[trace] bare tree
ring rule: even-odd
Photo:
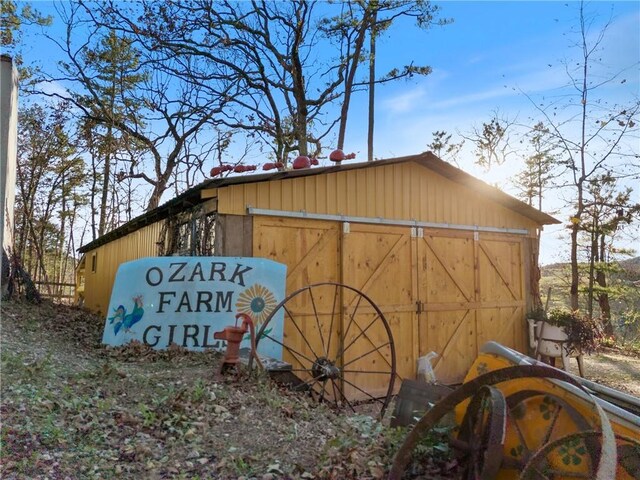
[[[459,143],[454,143],[452,140],[452,134],[450,134],[445,131],[436,131],[432,133],[432,142],[426,146],[437,156],[441,159],[459,166],[458,161],[458,155],[464,145],[465,141],[463,138]]]
[[[480,128],[474,126],[469,134],[461,136],[466,140],[470,141],[474,145],[476,158],[475,163],[489,171],[493,166],[503,164],[515,151],[510,139],[511,131],[515,121],[503,116],[496,110],[488,122],[484,122]]]
[[[325,139],[336,125],[340,125],[338,147],[343,144],[351,93],[356,87],[367,88],[368,81],[356,82],[357,66],[365,60],[364,43],[372,28],[383,30],[401,16],[415,17],[419,25],[426,27],[433,23],[437,8],[425,1],[412,2],[403,0],[371,2],[343,2],[323,5],[320,12],[314,1],[271,2],[255,0],[243,2],[204,0],[181,1],[166,0],[162,2],[144,1],[139,8],[144,13],[135,15],[116,2],[108,2],[101,8],[116,20],[110,24],[125,34],[135,36],[141,45],[174,60],[174,65],[164,64],[159,66],[183,77],[206,91],[210,98],[224,97],[226,101],[222,122],[232,130],[242,130],[250,140],[257,140],[271,150],[273,159],[286,165],[288,156],[292,152],[313,157],[319,154]],[[399,69],[395,69],[375,82],[380,83],[417,74],[429,74],[430,68],[409,65]],[[336,115],[328,107],[342,100],[341,115]],[[230,84],[238,87],[233,95],[224,94]],[[336,7],[341,9],[341,14],[329,16]],[[336,55],[328,60],[326,52],[336,51]]]
[[[183,155],[189,139],[209,125],[215,125],[225,97],[208,98],[200,89],[169,72],[178,69],[169,58],[164,57],[151,49],[141,48],[135,36],[125,38],[129,47],[136,49],[139,60],[136,72],[141,74],[142,80],[130,89],[121,89],[118,93],[122,95],[121,104],[126,114],[115,114],[109,96],[104,96],[104,84],[100,83],[102,71],[95,68],[96,64],[89,61],[88,52],[95,51],[95,46],[113,30],[107,25],[112,24],[113,18],[100,16],[109,14],[94,10],[80,3],[60,8],[59,15],[67,25],[64,39],[49,38],[66,54],[66,60],[60,64],[61,76],[47,75],[41,79],[44,83],[57,82],[67,87],[66,91],[53,90],[41,93],[71,102],[82,114],[85,120],[93,125],[102,125],[117,132],[131,144],[135,142],[139,150],[146,152],[142,159],[130,158],[128,171],[118,172],[121,181],[127,178],[144,180],[151,188],[146,207],[148,211],[157,207],[164,192],[170,185],[173,173],[177,165],[193,157]],[[82,28],[83,36],[73,35],[76,28]],[[164,69],[157,68],[161,64],[170,66]],[[80,44],[75,43],[76,38],[83,38]],[[232,95],[233,91],[227,90],[225,95]]]
[[[19,116],[19,129],[16,173],[17,177],[15,253],[31,278],[48,282],[66,277],[67,258],[75,253],[65,248],[73,235],[73,220],[76,208],[85,203],[85,186],[87,174],[83,160],[78,154],[77,147],[69,132],[74,130],[70,119],[69,106],[65,104],[55,104],[51,106],[35,105],[22,110]]]
[[[359,89],[368,89],[369,96],[368,127],[368,161],[373,160],[373,145],[375,101],[375,85],[419,75],[427,75],[431,73],[431,68],[425,65],[421,66],[412,63],[398,68],[394,68],[380,77],[376,77],[376,41],[383,33],[390,30],[393,24],[403,19],[414,19],[418,28],[427,29],[437,25],[441,26],[451,23],[450,19],[437,18],[441,9],[428,0],[371,0],[362,2],[341,2],[341,11],[338,15],[323,18],[320,23],[322,29],[330,39],[336,40],[340,47],[340,59],[335,62],[344,64],[344,82],[337,143],[337,148],[343,149],[352,94]],[[356,74],[360,63],[368,62],[368,79],[357,80]],[[367,35],[369,39],[369,51],[365,50]]]
[[[623,71],[612,73],[603,78],[601,72],[597,74],[593,71],[599,60],[603,40],[611,21],[609,21],[595,33],[591,30],[595,22],[586,10],[585,4],[580,2],[576,46],[581,55],[577,61],[565,62],[565,70],[569,80],[568,86],[572,93],[555,102],[541,104],[528,96],[534,106],[542,115],[551,134],[559,145],[562,163],[567,167],[569,174],[569,186],[573,192],[572,210],[569,223],[571,276],[570,303],[572,309],[578,309],[580,280],[579,259],[579,235],[583,227],[586,204],[586,189],[589,181],[606,172],[620,176],[639,153],[624,141],[637,130],[640,102],[636,97],[626,105],[610,105],[596,94],[602,88],[613,82],[624,82]]]

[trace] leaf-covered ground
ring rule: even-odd
[[[7,479],[93,479],[124,478],[139,479],[280,478],[313,479],[383,478],[406,431],[389,428],[364,415],[340,415],[299,395],[281,389],[264,376],[221,377],[216,375],[220,359],[215,353],[189,353],[179,350],[155,352],[139,345],[109,350],[100,344],[103,320],[82,310],[45,303],[37,306],[22,303],[2,302],[2,357],[0,478]],[[439,438],[427,439],[419,448],[421,457],[414,467],[415,476],[434,479],[455,477],[456,462],[447,460],[446,445]]]

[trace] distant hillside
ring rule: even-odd
[[[619,262],[619,263],[629,274],[634,275],[640,276],[640,256],[633,258]]]
[[[549,308],[568,307],[569,303],[570,271],[570,263],[555,263],[540,267],[541,271],[540,290],[543,303],[546,302],[549,289],[551,289]],[[612,280],[626,284],[640,282],[640,257],[636,257],[631,259],[623,260],[618,263],[622,271],[612,275]],[[581,268],[586,269],[586,265],[582,264]],[[611,307],[616,308],[615,301]]]
[[[569,263],[552,263],[554,264],[545,265],[540,267],[542,277],[554,276],[568,274],[570,270],[570,266]],[[626,274],[632,277],[636,276],[640,277],[640,256],[620,261],[618,263],[622,268]]]

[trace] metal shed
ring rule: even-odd
[[[81,248],[85,307],[105,313],[118,264],[146,256],[182,254],[189,255],[252,256],[273,259],[288,265],[287,293],[315,282],[338,281],[363,291],[381,308],[393,332],[396,347],[398,373],[403,377],[414,377],[417,358],[433,350],[439,354],[434,367],[437,377],[446,384],[460,381],[486,341],[493,340],[520,351],[526,351],[525,313],[532,308],[538,290],[537,247],[536,236],[543,225],[560,222],[428,153],[378,161],[209,180]]]

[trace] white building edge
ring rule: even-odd
[[[17,136],[18,102],[18,74],[11,57],[2,54],[0,64],[1,68],[0,73],[0,206],[2,222],[0,224],[0,235],[3,252],[9,255],[13,245],[14,229],[14,210],[16,175]],[[5,281],[4,275],[8,274],[7,265],[2,265],[2,283],[4,293]]]

